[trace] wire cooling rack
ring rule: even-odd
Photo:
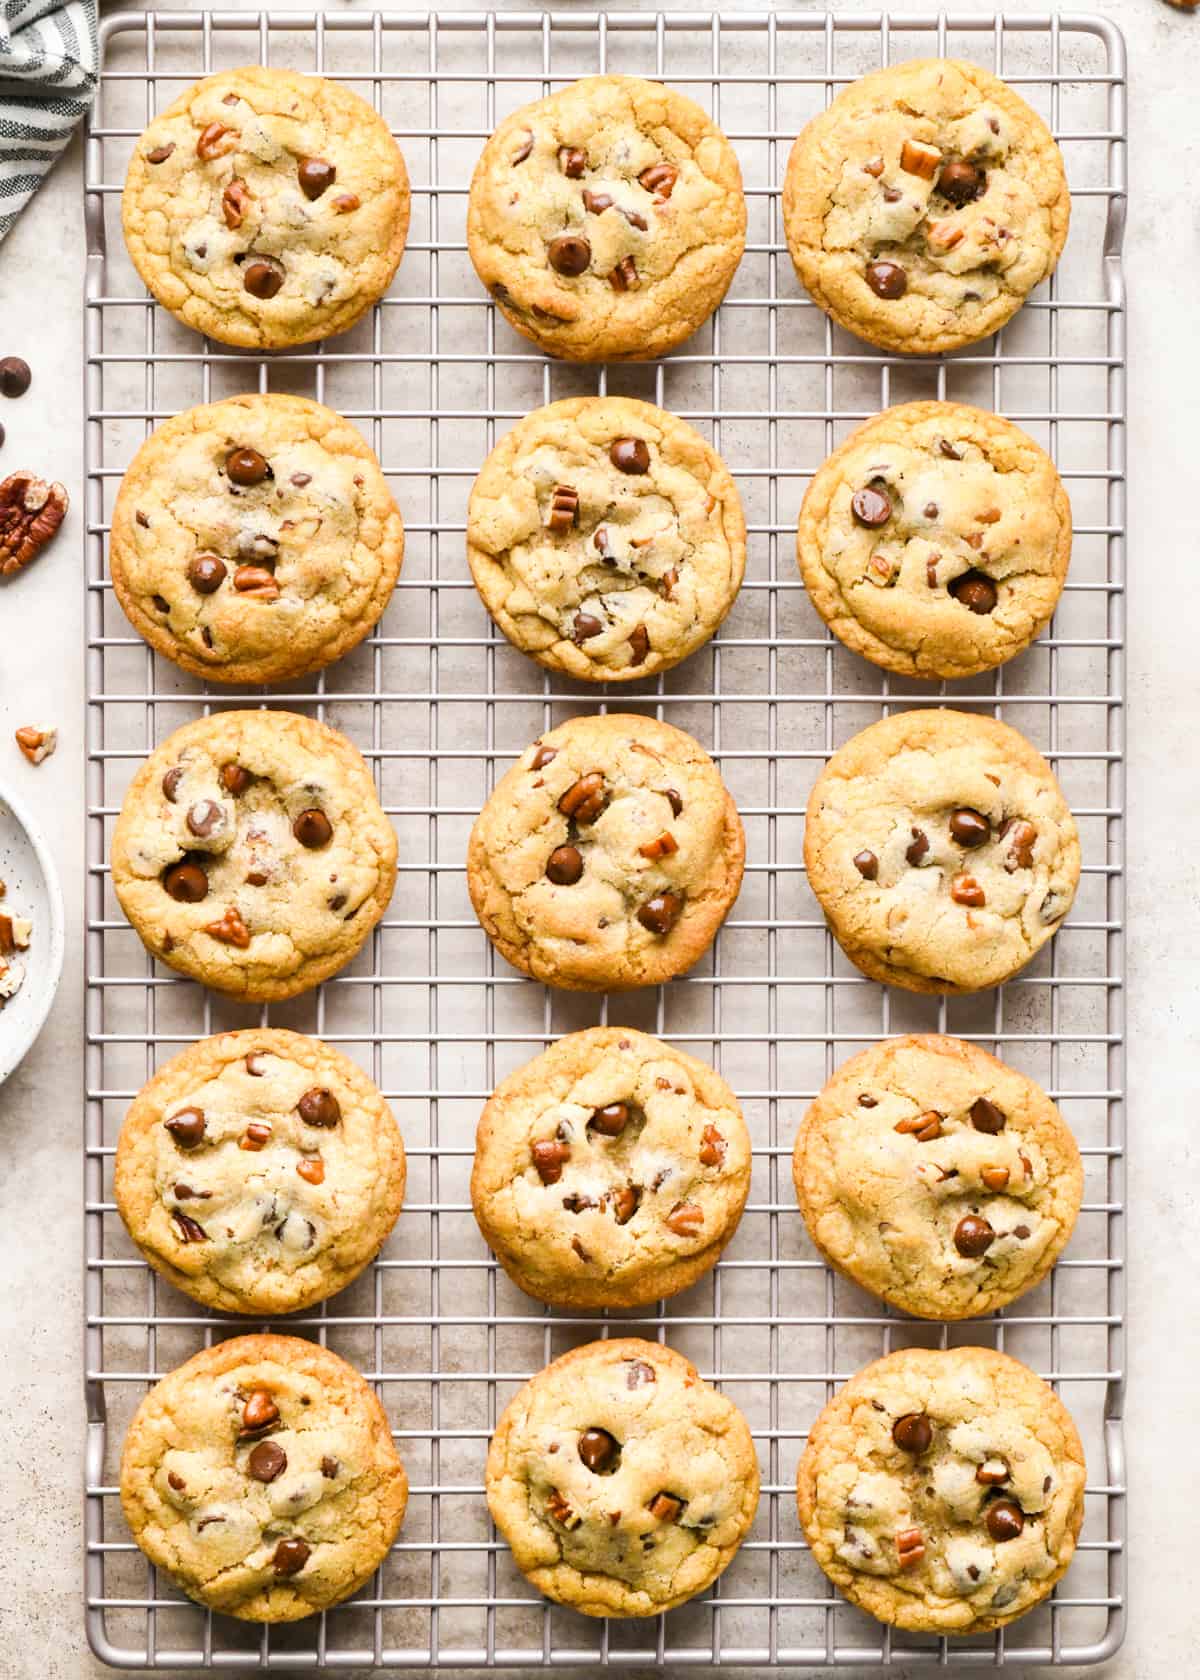
[[[111,15],[86,152],[88,799],[86,1146],[87,1622],[93,1649],[114,1667],[262,1670],[427,1666],[945,1665],[1097,1662],[1118,1648],[1124,1613],[1122,1003],[1123,306],[1120,255],[1125,180],[1123,44],[1099,17],[774,15],[148,13]],[[294,690],[247,697],[316,711],[363,748],[400,839],[401,877],[389,914],[347,972],[269,1017],[337,1043],[373,1074],[395,1107],[409,1147],[409,1201],[381,1257],[355,1286],[285,1327],[325,1342],[361,1367],[383,1396],[413,1487],[400,1542],[355,1602],[289,1629],[259,1629],[203,1613],[146,1564],[123,1525],[115,1483],[125,1424],[151,1380],[238,1325],[203,1312],[148,1271],[128,1242],[110,1196],[113,1146],[128,1101],[156,1066],[200,1034],[265,1019],[152,966],[115,905],[105,859],[124,788],[142,757],[180,722],[238,697],[194,683],[132,636],[106,581],[105,542],[113,496],[134,450],[153,426],[184,407],[250,388],[310,393],[354,418],[381,457],[409,530],[404,573],[381,627],[351,657]],[[1082,1546],[1052,1602],[1000,1633],[963,1642],[890,1632],[839,1601],[810,1558],[795,1519],[794,1474],[808,1426],[840,1381],[892,1346],[973,1342],[1004,1346],[1055,1382],[1081,1425],[1090,1468]],[[965,56],[1003,73],[1049,119],[1067,158],[1075,221],[1059,273],[996,338],[947,359],[883,356],[834,329],[798,288],[783,242],[778,192],[792,136],[845,83],[885,62],[931,53]],[[119,190],[136,133],[197,74],[257,59],[345,78],[383,111],[405,150],[414,185],[411,239],[391,294],[353,332],[317,348],[263,360],[199,340],[147,300],[119,233]],[[550,363],[510,332],[476,282],[464,250],[465,190],[481,143],[502,114],[580,75],[609,68],[665,78],[707,104],[739,150],[751,212],[746,257],[720,314],[666,362],[605,370]],[[946,1329],[901,1319],[826,1270],[808,1244],[790,1187],[789,1154],[802,1109],[838,1062],[881,1035],[925,1028],[977,1039],[1047,1085],[1080,1139],[1086,1164],[1085,1210],[1051,1280],[998,1317]],[[684,414],[713,438],[739,480],[750,528],[746,586],[715,643],[654,683],[612,692],[553,680],[499,638],[474,594],[464,556],[465,498],[486,451],[513,420],[547,399],[593,390],[629,392]],[[755,1144],[753,1190],[739,1233],[710,1279],[648,1313],[552,1314],[516,1291],[490,1258],[471,1217],[467,1188],[476,1116],[494,1082],[563,1032],[609,1019],[652,1030],[715,1062],[742,1096]],[[1069,924],[1020,978],[992,994],[942,1001],[887,991],[860,978],[833,945],[802,876],[802,820],[808,789],[833,748],[890,707],[949,702],[1007,718],[1049,754],[1081,825],[1085,874]],[[692,731],[714,753],[746,819],[749,863],[742,895],[708,959],[668,988],[606,1000],[546,992],[496,960],[471,914],[462,870],[467,832],[496,777],[536,734],[574,712],[607,705],[644,707]],[[1075,505],[1074,565],[1050,634],[997,674],[936,690],[886,677],[833,642],[808,605],[792,554],[797,508],[808,477],[849,428],[882,406],[935,395],[1004,411],[1052,450]],[[670,1341],[742,1406],[755,1433],[765,1488],[755,1528],[712,1593],[659,1621],[592,1623],[533,1595],[488,1523],[481,1478],[489,1432],[516,1385],[570,1344],[629,1330]]]

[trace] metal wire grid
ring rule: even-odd
[[[87,140],[88,773],[86,1226],[87,1500],[86,1618],[92,1648],[112,1666],[269,1670],[323,1667],[933,1664],[1097,1663],[1119,1646],[1124,1621],[1122,847],[1124,53],[1119,31],[1099,17],[590,14],[149,14],[111,15],[102,26],[106,65]],[[154,968],[123,921],[106,876],[110,830],[136,763],[180,721],[239,697],[192,682],[132,637],[107,584],[104,550],[113,495],[134,449],[155,423],[189,404],[252,387],[312,393],[356,419],[379,453],[407,519],[406,569],[383,624],[355,655],[293,692],[248,697],[310,708],[344,729],[365,752],[401,841],[401,884],[389,914],[351,970],[269,1018],[322,1036],[361,1059],[396,1107],[409,1146],[410,1199],[381,1258],[350,1291],[285,1325],[351,1357],[382,1393],[413,1483],[406,1526],[373,1585],[351,1604],[289,1629],[252,1629],[192,1607],[136,1551],[120,1515],[115,1476],[126,1422],[149,1382],[238,1325],[204,1313],[156,1278],[130,1248],[111,1201],[112,1148],[128,1100],[159,1062],[199,1035],[263,1018]],[[808,1424],[841,1380],[891,1346],[977,1341],[1008,1348],[1058,1384],[1082,1427],[1091,1468],[1082,1546],[1052,1604],[993,1636],[955,1642],[890,1632],[840,1602],[806,1553],[794,1514],[793,1476]],[[885,357],[834,330],[797,288],[783,242],[777,194],[791,136],[845,83],[876,65],[933,52],[991,64],[1044,111],[1066,153],[1076,220],[1060,272],[1000,336],[951,359]],[[254,58],[347,78],[384,112],[405,149],[414,183],[413,235],[392,293],[351,335],[264,361],[190,336],[148,301],[125,258],[116,217],[127,156],[140,127],[198,74]],[[548,364],[499,320],[466,264],[463,227],[469,167],[499,115],[579,75],[604,68],[661,76],[707,103],[740,152],[751,213],[746,259],[720,315],[666,363],[606,370]],[[476,600],[461,553],[465,498],[482,455],[508,423],[543,400],[596,389],[644,395],[709,431],[740,480],[751,533],[747,583],[713,646],[657,682],[613,693],[558,684],[506,646]],[[983,1042],[1046,1083],[1081,1139],[1088,1183],[1077,1236],[1050,1281],[1004,1314],[963,1327],[923,1326],[890,1314],[815,1260],[793,1202],[787,1162],[801,1109],[838,1062],[879,1035],[941,1029]],[[514,1290],[481,1245],[466,1195],[475,1116],[495,1081],[564,1031],[610,1018],[655,1031],[713,1060],[741,1093],[756,1146],[752,1195],[740,1232],[710,1279],[650,1313],[552,1315]],[[840,957],[803,883],[800,841],[807,788],[832,748],[890,706],[934,702],[978,707],[1016,723],[1050,756],[1081,823],[1086,871],[1070,923],[1020,980],[978,999],[924,1000],[867,984]],[[471,917],[461,870],[466,831],[493,781],[530,738],[575,710],[645,707],[695,732],[717,758],[747,821],[750,861],[742,897],[708,960],[671,987],[608,1001],[550,994],[499,965]],[[937,691],[889,679],[838,647],[808,607],[790,552],[806,477],[852,424],[889,403],[933,395],[982,403],[1018,419],[1053,451],[1077,516],[1072,576],[1049,636],[997,674]],[[658,1336],[687,1353],[746,1410],[761,1454],[764,1494],[754,1531],[710,1595],[658,1622],[591,1624],[534,1596],[486,1521],[481,1470],[491,1427],[515,1386],[566,1346],[613,1330]]]

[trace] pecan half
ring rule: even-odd
[[[68,495],[62,483],[42,481],[26,469],[11,475],[0,484],[0,577],[12,575],[31,562],[58,530],[68,509]]]
[[[214,120],[205,127],[198,138],[196,145],[197,156],[204,161],[210,161],[231,151],[237,144],[239,137],[237,130]]]
[[[670,1230],[683,1237],[694,1237],[703,1227],[703,1212],[697,1204],[685,1201],[675,1205],[666,1216],[665,1223]]]
[[[258,598],[269,600],[276,599],[280,593],[280,588],[272,572],[265,567],[246,565],[237,568],[234,575],[234,589],[240,593],[253,595]]]
[[[244,219],[247,204],[253,196],[244,180],[235,177],[225,188],[222,197],[222,211],[226,226],[232,230],[240,227]]]

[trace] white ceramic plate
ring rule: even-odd
[[[54,863],[42,834],[19,796],[0,785],[0,876],[8,890],[0,906],[7,915],[27,917],[33,924],[30,949],[22,955],[27,973],[20,989],[0,1011],[0,1085],[23,1058],[43,1026],[60,981],[64,951],[64,917],[62,895]]]

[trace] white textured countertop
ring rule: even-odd
[[[1200,1247],[1196,1105],[1200,1054],[1200,780],[1200,605],[1196,419],[1200,374],[1200,235],[1195,199],[1200,153],[1195,67],[1200,58],[1200,20],[1157,0],[1109,0],[1129,45],[1131,152],[1127,270],[1130,294],[1128,703],[1129,767],[1129,1427],[1130,1634],[1124,1651],[1104,1673],[1130,1679],[1192,1673],[1200,1620],[1183,1565],[1200,1547],[1194,1424],[1200,1367],[1200,1295],[1194,1258]],[[0,1416],[0,1674],[7,1680],[67,1680],[109,1672],[87,1655],[82,1624],[81,1137],[83,767],[81,313],[83,254],[78,143],[0,250],[0,355],[21,353],[33,367],[34,388],[22,402],[0,402],[7,440],[0,455],[0,477],[22,466],[65,482],[74,500],[68,524],[51,552],[0,594],[0,784],[16,785],[49,830],[68,900],[68,959],[57,1006],[34,1051],[0,1091],[0,1235],[5,1261],[0,1310],[7,1376]],[[60,727],[58,755],[34,770],[11,744],[16,726],[44,720]],[[991,11],[978,0],[957,0],[956,12]],[[1012,0],[1013,13],[1043,9]]]

